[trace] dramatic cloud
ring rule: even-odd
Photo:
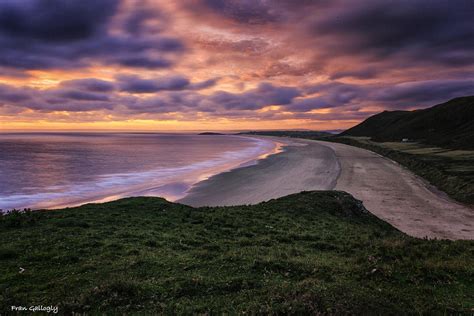
[[[121,76],[117,78],[120,82],[120,90],[132,93],[152,93],[164,90],[181,90],[189,86],[190,82],[186,77],[177,75],[169,77],[165,77],[157,79],[143,79],[136,76]]]
[[[350,77],[350,78],[363,79],[370,79],[375,78],[377,74],[377,70],[374,68],[365,68],[363,69],[349,70],[336,72],[332,74],[331,73],[330,79],[333,80]]]
[[[16,103],[28,100],[30,99],[30,97],[28,93],[17,88],[6,85],[0,84],[0,102],[9,103]]]
[[[19,89],[7,86],[0,86],[0,99],[20,107],[44,111],[86,111],[117,108],[119,107],[128,109],[135,113],[159,113],[183,111],[218,112],[225,116],[228,110],[256,110],[273,105],[283,105],[290,104],[294,98],[300,95],[300,91],[294,88],[286,87],[279,87],[266,83],[262,83],[255,89],[241,93],[231,93],[220,91],[207,95],[196,92],[196,86],[204,88],[215,82],[203,82],[192,85],[187,78],[179,76],[166,77],[154,80],[146,79],[130,76],[123,76],[118,78],[118,82],[94,81],[89,79],[60,82],[58,88],[45,90],[29,89],[23,92]],[[120,87],[120,91],[135,94],[148,94],[147,98],[139,98],[131,95],[125,96],[113,91],[116,86]]]
[[[410,107],[421,104],[431,104],[434,102],[440,102],[447,99],[469,95],[474,95],[474,80],[433,80],[418,82],[407,82],[398,84],[375,91],[374,96],[375,100],[387,102],[394,104],[399,107],[404,105]]]
[[[219,91],[209,98],[212,103],[221,105],[226,109],[256,110],[269,105],[280,105],[289,104],[294,98],[300,94],[299,89],[288,87],[276,87],[268,83],[261,83],[256,89],[243,93],[238,94]]]
[[[123,1],[113,0],[93,1],[95,0],[71,1],[53,0],[49,1],[39,0],[4,0],[0,4],[0,66],[21,69],[47,69],[83,67],[93,61],[98,61],[104,64],[118,64],[129,67],[150,68],[163,68],[170,67],[173,61],[167,53],[177,53],[183,50],[183,44],[177,39],[163,36],[156,30],[151,29],[139,34],[135,32],[145,20],[152,17],[159,18],[159,13],[153,14],[154,9],[150,8],[149,15],[138,15],[133,11],[125,21],[116,25],[112,23]]]
[[[238,129],[243,126],[254,128],[313,128],[336,129],[349,127],[370,115],[386,109],[414,109],[436,104],[460,96],[474,94],[474,4],[472,0],[402,0],[396,1],[366,0],[186,0],[177,2],[156,0],[89,0],[75,1],[53,0],[5,0],[0,2],[0,122],[3,127],[18,121],[33,128],[37,121],[50,125],[58,121],[80,125],[82,121],[112,122],[118,126],[127,126],[128,122],[165,121],[179,130],[181,122],[192,124],[220,122],[230,129]]]
[[[60,85],[61,87],[72,88],[76,88],[82,90],[96,92],[110,92],[114,90],[115,86],[113,82],[109,81],[101,80],[93,78],[87,78],[83,79],[71,80],[61,82]]]
[[[166,90],[200,90],[212,87],[217,83],[218,79],[210,79],[195,83],[191,83],[189,79],[181,75],[173,75],[150,79],[144,79],[140,77],[132,75],[123,75],[117,76],[118,84],[121,91],[124,92],[139,94],[148,94]]]
[[[335,48],[330,52],[343,55],[360,54],[377,59],[386,59],[395,55],[420,62],[429,61],[455,65],[462,64],[472,64],[474,57],[474,25],[471,20],[474,13],[474,6],[471,0],[459,0],[455,1],[405,0],[388,2],[382,1],[371,0],[367,1],[353,1],[354,5],[341,5],[340,1],[322,18],[317,18],[313,25],[315,36],[329,38],[328,42]]]
[[[240,23],[251,24],[263,24],[277,21],[281,16],[276,7],[270,1],[260,0],[244,0],[240,1],[236,0],[204,0],[203,4],[214,11]]]
[[[1,32],[12,37],[23,38],[31,40],[42,40],[56,42],[78,40],[90,37],[97,33],[102,31],[102,28],[117,9],[118,0],[107,0],[97,1],[91,0],[73,1],[51,0],[47,1],[37,0],[27,1],[29,0],[5,0],[1,2],[0,21],[0,28]]]
[[[74,90],[67,90],[69,91],[60,92],[59,97],[66,99],[76,100],[83,101],[109,101],[109,97],[107,95],[96,93],[86,92]]]

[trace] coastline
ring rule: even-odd
[[[340,166],[332,150],[326,147],[300,139],[285,139],[277,137],[251,136],[252,138],[269,140],[283,144],[283,151],[259,160],[254,164],[237,168],[217,174],[203,181],[196,183],[183,198],[176,200],[176,202],[193,206],[225,206],[249,204],[254,204],[303,191],[322,190],[330,190],[334,188],[340,172]]]
[[[245,139],[246,147],[233,147],[215,154],[211,153],[207,160],[197,160],[192,163],[181,166],[150,169],[134,172],[113,173],[101,175],[93,182],[78,183],[64,187],[63,191],[53,191],[35,192],[29,195],[23,194],[0,196],[0,208],[5,212],[15,209],[50,210],[91,204],[104,203],[128,197],[147,196],[162,197],[170,201],[175,201],[185,196],[186,192],[195,184],[205,180],[215,175],[242,167],[254,165],[259,161],[279,152],[284,144],[267,139],[258,139],[241,135],[202,135],[195,139],[197,143],[201,138],[205,139],[204,144],[216,137]]]
[[[471,223],[474,219],[474,211],[471,207],[460,204],[434,189],[423,179],[389,159],[364,149],[337,143],[299,139],[286,139],[262,136],[268,139],[279,140],[287,143],[283,152],[259,161],[256,165],[236,169],[216,175],[193,186],[185,197],[176,202],[196,207],[207,206],[227,206],[255,204],[302,191],[325,190],[335,190],[347,192],[362,202],[368,211],[407,234],[418,238],[465,239],[474,239],[474,230]]]
[[[137,191],[116,195],[109,195],[105,198],[89,199],[61,205],[57,202],[54,207],[36,209],[53,209],[108,202],[127,197],[147,196],[152,197],[162,197],[170,201],[195,207],[208,206],[229,206],[255,204],[305,191],[330,190],[345,191],[361,201],[368,211],[402,231],[412,236],[421,238],[464,239],[474,239],[474,231],[471,224],[474,217],[474,211],[471,207],[457,203],[434,189],[422,179],[391,160],[367,150],[342,144],[294,138],[285,138],[269,136],[237,136],[250,138],[275,144],[271,149],[230,165],[220,165],[207,174],[199,173],[200,178],[187,179],[189,184],[182,190],[182,196],[175,199],[167,197],[158,190],[164,186]],[[170,185],[183,185],[176,182]]]

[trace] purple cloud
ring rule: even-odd
[[[333,7],[321,18],[317,17],[312,26],[314,35],[325,39],[326,46],[330,48],[329,54],[340,55],[350,55],[357,54],[377,60],[384,60],[397,56],[406,60],[420,62],[430,62],[453,65],[466,65],[474,63],[474,26],[472,22],[473,6],[471,0],[459,0],[454,3],[446,0],[437,1],[423,0],[403,0],[389,3],[376,0],[362,1],[356,0],[347,4],[342,1],[335,1]]]
[[[288,104],[301,93],[298,89],[291,87],[278,87],[268,83],[262,83],[255,89],[239,94],[220,91],[212,95],[210,98],[211,103],[222,105],[225,109],[232,109],[253,110],[262,108],[271,105],[279,105]]]
[[[330,75],[330,80],[335,80],[343,78],[347,78],[366,79],[371,79],[376,77],[378,73],[378,71],[374,68],[365,68],[361,69],[354,69],[336,72]]]
[[[76,88],[82,90],[96,92],[110,92],[114,90],[115,86],[113,82],[102,80],[91,78],[86,78],[82,79],[78,79],[74,80],[62,81],[60,84],[61,87],[72,88]]]
[[[414,105],[422,105],[426,104],[431,105],[457,97],[470,95],[474,95],[474,79],[453,79],[443,80],[442,78],[437,80],[433,80],[401,83],[394,85],[374,90],[371,97],[375,100],[388,103],[395,107],[411,107]]]
[[[178,75],[172,75],[174,76],[165,77],[154,79],[143,79],[137,76],[120,76],[116,79],[118,79],[121,91],[132,93],[155,93],[159,91],[166,90],[180,90],[184,89],[189,86],[190,82],[186,77]]]
[[[20,1],[6,0],[0,4],[0,32],[7,36],[32,40],[42,40],[50,42],[67,42],[89,38],[101,31],[112,15],[116,12],[119,2],[118,0],[103,0],[99,1],[89,0],[73,1],[51,0],[47,1],[37,0],[24,0]]]
[[[142,28],[143,32],[136,33],[137,28],[147,19],[160,17],[155,8],[148,8],[148,14],[137,15],[135,10],[129,13],[129,17],[122,24],[112,25],[112,20],[118,13],[118,9],[123,0],[106,0],[100,1],[86,0],[82,1],[42,0],[24,0],[20,1],[7,0],[0,2],[0,67],[22,70],[84,67],[93,62],[98,62],[104,64],[117,64],[129,67],[146,68],[154,69],[170,67],[178,55],[183,51],[184,47],[180,40],[162,35],[158,29]]]

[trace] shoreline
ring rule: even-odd
[[[127,197],[149,196],[162,197],[170,201],[175,201],[183,198],[194,185],[218,174],[243,167],[255,165],[259,161],[282,151],[285,144],[280,141],[274,141],[267,139],[259,139],[243,135],[225,135],[221,137],[243,138],[251,141],[247,147],[240,148],[238,147],[224,152],[207,160],[200,161],[173,169],[161,168],[130,173],[102,175],[92,183],[100,187],[102,182],[119,181],[123,182],[118,186],[92,192],[88,183],[79,183],[60,192],[38,192],[30,196],[16,195],[6,196],[0,213],[7,213],[8,211],[29,209],[34,210],[50,210],[80,206],[86,204],[95,204],[108,202]],[[29,198],[29,203],[15,203],[16,198],[20,200]],[[202,134],[203,138],[208,136]]]
[[[462,239],[474,239],[474,209],[450,199],[436,190],[423,179],[391,160],[378,154],[359,148],[337,143],[292,138],[283,140],[288,142],[284,152],[260,161],[257,165],[236,169],[216,175],[195,185],[185,197],[176,202],[196,207],[207,206],[227,206],[255,204],[302,191],[325,190],[335,190],[347,192],[363,203],[366,209],[379,218],[387,222],[410,236],[421,238]],[[264,137],[275,140],[282,139],[277,137]]]
[[[183,198],[177,200],[174,202],[190,205],[195,207],[202,206],[224,206],[254,204],[303,191],[324,190],[332,190],[336,185],[337,179],[340,173],[340,166],[331,149],[299,139],[289,139],[277,137],[255,136],[249,136],[258,139],[264,139],[282,143],[283,151],[259,160],[254,164],[233,169],[213,176],[194,185]]]
[[[172,200],[161,194],[132,194],[120,196],[110,196],[107,200],[78,203],[76,205],[103,203],[127,197],[147,196],[162,197],[170,201],[195,207],[210,206],[230,206],[256,204],[304,191],[335,190],[347,192],[363,203],[366,209],[379,218],[387,222],[410,236],[421,238],[462,239],[474,239],[474,211],[472,207],[460,204],[433,189],[424,179],[417,176],[397,163],[385,157],[367,150],[343,144],[313,140],[264,136],[247,136],[253,138],[270,141],[276,146],[270,151],[240,164],[209,176],[187,188],[183,197]]]

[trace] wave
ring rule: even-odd
[[[43,209],[75,206],[86,203],[97,202],[104,202],[130,196],[160,196],[172,201],[182,198],[193,184],[204,180],[216,174],[236,168],[254,163],[258,160],[278,150],[279,145],[273,141],[251,138],[254,146],[239,150],[224,152],[216,158],[190,164],[182,167],[166,168],[160,168],[138,172],[126,173],[116,173],[98,176],[94,181],[62,186],[51,186],[46,188],[41,192],[29,194],[15,194],[0,198],[0,206],[4,209],[20,209],[24,208]]]

